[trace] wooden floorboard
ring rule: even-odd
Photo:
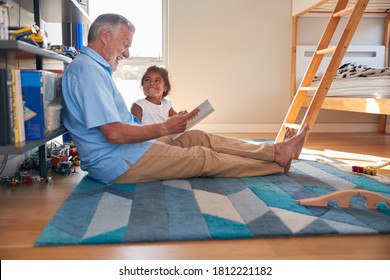
[[[185,260],[194,259],[270,259],[274,260],[287,259],[296,259],[305,260],[310,259],[329,260],[350,259],[390,259],[390,235],[329,236],[289,238],[266,238],[237,240],[168,242],[137,244],[115,245],[58,246],[48,247],[34,247],[34,242],[47,224],[80,180],[85,175],[81,172],[67,176],[53,174],[52,182],[48,183],[44,181],[30,185],[23,185],[15,187],[0,185],[0,256],[1,260],[14,259],[90,259],[94,260],[103,259],[181,259]],[[368,133],[363,134],[351,133],[312,133],[304,147],[321,153],[325,149],[383,157],[390,157],[390,134]],[[275,135],[263,134],[237,134],[230,136],[245,138],[273,138]],[[390,177],[390,165],[379,170],[379,174]],[[360,161],[345,160],[351,164],[366,164]]]

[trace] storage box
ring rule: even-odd
[[[47,129],[49,132],[50,133],[56,130],[60,127],[61,121],[61,113],[62,105],[49,105],[48,109],[47,120]]]
[[[9,21],[8,16],[9,10],[8,12],[8,7],[1,5],[0,6],[0,40],[8,40],[8,29]]]
[[[25,130],[26,140],[40,140],[44,139],[46,135],[53,130],[49,130],[49,106],[57,105],[59,101],[58,75],[49,71],[39,70],[21,70],[22,93],[26,112],[30,112],[30,118],[25,118]],[[51,128],[52,124],[50,124]]]

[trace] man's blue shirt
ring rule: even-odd
[[[81,161],[81,168],[89,173],[90,176],[102,182],[107,183],[115,179],[129,169],[127,161],[133,164],[153,145],[154,141],[149,141],[133,144],[109,144],[98,127],[109,123],[120,122],[134,125],[138,125],[136,118],[129,112],[122,96],[116,87],[112,78],[112,70],[109,64],[96,52],[90,48],[84,46],[78,55],[69,65],[63,75],[62,80],[63,108],[62,118],[65,126],[69,131],[79,153]]]

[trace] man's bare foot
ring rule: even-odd
[[[281,166],[284,167],[284,173],[288,172],[291,166],[292,160],[296,152],[302,148],[304,144],[308,128],[308,125],[305,125],[304,127],[299,133],[292,137],[282,142],[278,143],[275,144],[275,155],[274,159],[276,163],[277,163]]]
[[[284,173],[286,173],[290,170],[292,162],[292,158],[285,167],[284,165]]]
[[[292,128],[287,127],[285,132],[284,141],[290,139],[296,135],[297,131],[294,129],[290,129]],[[286,173],[290,170],[292,162],[292,158],[285,167],[284,165],[284,173]],[[294,153],[293,158],[295,155]]]

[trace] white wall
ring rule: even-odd
[[[320,1],[318,0],[292,0],[292,15],[296,15],[302,13],[302,11],[306,10],[312,7],[318,3]]]
[[[270,1],[250,0],[169,0],[169,61],[168,65],[173,84],[172,99],[177,109],[191,109],[207,97],[217,110],[197,127],[214,132],[277,132],[290,104],[292,22],[292,9],[291,0],[276,0]],[[312,131],[377,131],[378,116],[367,114],[322,110]],[[358,29],[358,36],[353,39],[352,44],[380,44],[383,37],[383,18],[364,18]],[[327,22],[328,18],[301,18],[299,25],[299,44],[317,44]]]
[[[171,97],[177,109],[190,109],[208,97],[216,111],[202,122],[204,128],[218,132],[277,132],[289,106],[291,55],[291,0],[266,1],[252,0],[169,0],[169,61],[168,65],[173,85],[173,89]]]

